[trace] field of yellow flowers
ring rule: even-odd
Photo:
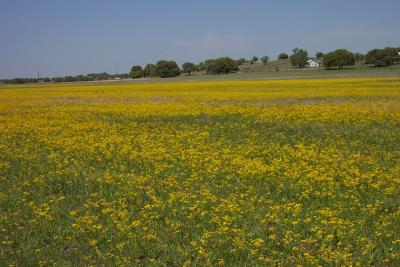
[[[352,79],[176,83],[150,84],[93,84],[4,86],[0,88],[0,265],[29,266],[41,265],[74,266],[90,265],[203,266],[244,266],[345,265],[362,266],[371,265],[400,266],[400,78],[364,78]]]

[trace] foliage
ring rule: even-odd
[[[180,75],[180,70],[178,66],[175,61],[171,61],[161,60],[157,62],[156,66],[156,70],[157,76],[162,77],[160,78],[175,77]]]
[[[400,78],[373,79],[336,79],[191,83],[91,85],[31,85],[1,88],[0,101],[0,261],[2,266],[325,266],[398,266],[400,246],[400,130]]]
[[[344,68],[343,67],[343,66],[347,66],[354,65],[355,63],[355,59],[354,54],[345,49],[338,49],[336,50],[328,53],[324,56],[323,63],[326,68],[338,67],[340,69]]]
[[[304,68],[306,66],[308,58],[308,52],[305,50],[297,48],[295,48],[294,50],[293,48],[293,53],[290,57],[291,64],[296,67],[300,68]]]
[[[236,62],[232,59],[228,57],[223,57],[221,58],[209,60],[206,61],[207,67],[207,73],[216,74],[226,74],[232,72],[238,71],[238,66]]]
[[[250,59],[250,64],[253,64],[258,62],[259,58],[257,56],[253,56],[251,60]]]
[[[241,58],[237,60],[236,61],[237,65],[239,66],[245,64],[246,60],[245,58]]]
[[[106,80],[118,78],[127,78],[130,76],[127,74],[114,74],[114,75],[106,73],[89,73],[91,74],[83,75],[72,76],[58,77],[49,78],[47,77],[38,79],[36,78],[23,78],[7,79],[1,80],[2,83],[7,84],[15,84],[34,83],[53,82],[57,83],[64,82],[89,81],[102,80]]]
[[[190,62],[187,62],[183,64],[182,67],[183,72],[188,74],[190,77],[191,73],[191,72],[196,71],[196,66],[195,64]]]
[[[215,65],[215,59],[208,59],[204,61],[204,65],[206,66],[206,73],[209,74],[210,72],[211,67],[214,65]]]
[[[1,83],[8,84],[16,84],[33,83],[37,83],[38,81],[38,79],[34,78],[15,78],[13,79],[5,79],[1,80]]]
[[[263,64],[267,64],[269,61],[269,57],[267,56],[262,56],[264,57],[260,57],[262,58],[260,59]]]
[[[358,62],[362,62],[365,58],[365,57],[362,53],[356,52],[358,53],[354,53],[355,61]]]
[[[318,59],[322,59],[324,57],[324,53],[322,52],[317,52],[315,56],[317,60]]]
[[[373,64],[377,67],[388,66],[393,64],[394,62],[399,61],[400,57],[399,54],[398,49],[390,47],[386,47],[385,49],[374,49],[368,52],[366,56],[365,57],[365,63],[368,64]]]
[[[141,66],[136,65],[132,66],[132,67],[130,71],[130,77],[134,79],[143,77],[143,68]]]
[[[147,63],[143,71],[143,76],[146,77],[153,77],[157,76],[157,69],[156,65],[149,63]]]
[[[289,58],[288,54],[284,53],[280,53],[282,54],[279,54],[278,59],[280,60],[284,59],[288,59]]]
[[[207,71],[207,66],[205,62],[199,62],[196,67],[199,71]]]

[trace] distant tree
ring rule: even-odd
[[[205,62],[199,62],[196,67],[198,71],[207,71],[207,66]]]
[[[361,53],[357,53],[359,52],[355,53],[354,52],[355,61],[358,62],[362,62],[364,60],[365,56]]]
[[[262,56],[264,57],[260,57],[262,58],[260,59],[263,64],[267,64],[269,61],[269,57],[267,56]]]
[[[164,78],[171,77],[175,77],[180,75],[180,70],[178,66],[175,61],[171,61],[161,60],[157,62],[156,67],[156,72],[159,77]]]
[[[400,60],[400,56],[398,48],[391,47],[388,47],[384,48],[385,53],[390,57],[392,61],[391,60],[391,64],[392,64]]]
[[[374,64],[375,66],[376,67],[387,66],[391,64],[391,60],[388,56],[383,49],[373,49],[366,54],[365,59],[365,63],[370,64]]]
[[[354,65],[355,63],[355,59],[354,54],[345,49],[338,49],[336,50],[328,53],[324,56],[323,63],[326,68],[338,67],[340,69],[344,68],[343,67],[343,66]]]
[[[217,74],[226,74],[230,72],[238,71],[238,66],[236,62],[232,59],[228,57],[224,57],[209,61],[208,68],[208,73]]]
[[[384,49],[374,49],[368,52],[365,57],[365,63],[368,64],[373,64],[377,67],[387,66],[391,65],[395,62],[400,60],[400,56],[399,56],[397,48],[388,47]]]
[[[317,52],[315,55],[316,59],[322,59],[324,57],[324,53],[322,52]]]
[[[121,79],[125,79],[129,78],[129,74],[127,73],[123,73],[118,75]]]
[[[141,78],[143,75],[143,70],[141,66],[135,65],[134,67],[133,65],[130,71],[130,77],[134,79],[139,78]]]
[[[245,58],[241,58],[237,60],[236,61],[237,65],[239,65],[239,66],[244,64],[246,61],[246,59]]]
[[[7,84],[16,84],[33,83],[37,83],[38,81],[38,79],[34,78],[15,78],[13,79],[6,79],[2,80],[2,83]]]
[[[64,82],[65,78],[64,80],[64,77],[53,77],[52,76],[51,81],[56,83],[63,82]]]
[[[95,75],[95,80],[106,80],[110,79],[110,74],[109,74],[105,72],[101,73],[97,73],[93,74]]]
[[[204,63],[206,67],[206,72],[207,74],[211,72],[209,71],[214,67],[215,61],[215,59],[208,59],[204,61]]]
[[[288,59],[289,57],[286,53],[283,53],[279,54],[278,58],[279,60],[284,59]]]
[[[250,62],[250,64],[254,64],[254,63],[258,62],[259,58],[257,56],[253,56]]]
[[[73,82],[77,81],[77,78],[72,76],[66,76],[64,81],[67,82]]]
[[[156,65],[148,63],[143,70],[143,77],[153,77],[157,76],[157,69]]]
[[[183,64],[182,67],[183,72],[188,74],[190,77],[191,73],[192,72],[196,70],[196,66],[195,64],[190,62],[187,62]]]
[[[293,48],[293,53],[290,57],[290,60],[293,66],[295,66],[299,68],[302,68],[306,66],[308,58],[308,52],[305,50],[297,48],[295,48],[294,50]]]

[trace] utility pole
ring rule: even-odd
[[[40,76],[40,72],[38,68],[37,73],[37,80],[39,81]]]

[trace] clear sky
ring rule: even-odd
[[[41,76],[59,76],[83,74],[94,72],[104,72],[115,73],[117,66],[120,73],[127,72],[132,65],[137,64],[142,65],[162,59],[176,60],[180,64],[186,61],[198,61],[213,57],[230,56],[235,58],[268,55],[274,59],[280,52],[290,53],[294,47],[306,48],[312,56],[318,51],[326,52],[338,48],[346,48],[354,52],[365,52],[373,48],[391,46],[400,47],[400,0],[247,0],[204,0],[200,1],[158,0],[137,1],[67,0],[0,0],[0,78],[25,77],[35,77],[39,68]]]

